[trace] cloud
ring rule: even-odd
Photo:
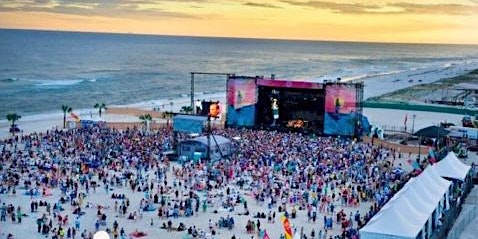
[[[166,17],[171,18],[200,18],[199,16],[178,11],[174,11],[150,6],[162,2],[204,2],[209,0],[124,0],[54,0],[37,0],[29,2],[18,0],[16,1],[0,2],[0,12],[9,12],[13,11],[30,12],[42,12],[68,14],[86,16],[99,16],[117,18],[130,18],[134,19],[139,18],[162,18]]]
[[[292,5],[299,6],[309,7],[313,8],[329,10],[338,13],[367,13],[367,9],[379,9],[380,5],[376,4],[360,3],[341,3],[322,1],[313,1],[301,2],[297,1],[283,0],[282,2]]]
[[[272,8],[281,8],[280,6],[272,5],[274,4],[264,3],[259,3],[251,2],[247,2],[242,5],[254,7]]]
[[[35,3],[43,4],[50,3],[50,0],[34,0]]]
[[[328,10],[335,13],[350,14],[432,14],[455,15],[470,15],[478,13],[478,6],[451,3],[437,4],[426,4],[402,2],[380,3],[369,3],[365,2],[355,3],[342,3],[323,1],[305,1],[283,0],[282,2],[292,5]],[[469,1],[478,3],[478,0],[469,0]]]

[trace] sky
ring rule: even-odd
[[[251,0],[0,0],[0,28],[82,31],[147,34],[260,38],[384,42],[430,43],[465,44],[478,44],[478,0],[381,0],[377,1],[365,0]]]

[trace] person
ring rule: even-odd
[[[172,229],[172,221],[170,220],[169,219],[167,223],[168,231],[171,231]]]
[[[277,121],[279,118],[279,104],[277,99],[273,98],[272,100],[271,111],[272,109],[273,121],[272,126],[275,126]]]
[[[340,110],[341,104],[340,99],[337,97],[335,100],[335,114],[338,114]]]
[[[75,222],[75,228],[78,232],[80,229],[80,221],[78,216],[77,215]]]
[[[220,108],[219,101],[211,103],[209,112],[209,116],[213,118],[217,118],[219,117],[221,112],[220,113]]]
[[[200,114],[202,110],[202,104],[200,100],[198,99],[196,102],[195,107],[196,105],[196,112],[194,113],[199,114]]]
[[[7,209],[5,203],[3,203],[1,208],[0,209],[0,221],[6,221],[6,213]]]
[[[95,231],[98,231],[99,229],[100,224],[98,218],[95,223]]]
[[[20,206],[18,206],[17,211],[17,215],[16,213],[18,222],[20,225],[22,222],[22,215],[23,217]]]

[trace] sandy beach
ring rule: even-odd
[[[150,192],[134,192],[127,180],[123,180],[118,184],[112,182],[109,188],[99,187],[90,190],[81,186],[77,193],[84,194],[82,201],[84,215],[77,219],[73,212],[76,207],[68,203],[61,203],[63,210],[55,212],[63,218],[68,217],[70,221],[62,225],[66,227],[73,227],[78,219],[80,227],[77,235],[84,230],[90,232],[98,229],[102,230],[111,229],[115,220],[128,235],[138,230],[148,235],[143,238],[164,238],[189,238],[188,232],[168,231],[159,227],[170,220],[175,228],[182,222],[186,228],[193,226],[205,232],[205,238],[255,238],[260,238],[257,233],[249,234],[246,230],[246,223],[249,219],[255,222],[260,221],[262,229],[265,229],[271,238],[279,238],[283,231],[282,225],[279,220],[282,213],[278,212],[279,203],[271,207],[265,202],[254,197],[252,189],[240,189],[235,180],[222,187],[210,191],[209,195],[204,191],[196,191],[200,202],[208,201],[207,209],[201,208],[191,217],[158,217],[156,210],[150,212],[141,210],[143,201],[159,191],[159,184],[170,185],[167,200],[172,203],[176,200],[185,200],[188,194],[178,183],[179,179],[175,169],[183,167],[175,162],[166,168],[164,180],[159,180],[155,174],[156,170],[139,169],[136,174],[140,174],[147,184],[155,185]],[[43,201],[54,205],[60,198],[68,196],[58,187],[48,188],[48,193],[44,195],[29,196],[28,191],[19,187],[15,194],[11,192],[0,194],[0,203],[11,204],[22,207],[24,214],[22,224],[8,221],[0,221],[0,235],[4,236],[10,234],[15,235],[15,238],[39,238],[35,222],[44,215],[51,215],[45,207],[40,207],[38,211],[30,212],[29,205],[33,202]],[[336,206],[331,212],[320,212],[316,221],[312,221],[308,218],[307,210],[298,204],[287,204],[287,211],[291,212],[291,208],[295,207],[297,211],[296,218],[289,218],[296,234],[302,232],[309,236],[314,229],[316,237],[320,233],[325,236],[323,216],[334,218],[334,226],[328,232],[327,237],[341,234],[342,228],[335,223],[335,214],[342,210],[351,221],[356,213],[363,215],[370,210],[371,202],[364,201],[357,205],[343,204],[338,197],[330,203]],[[135,212],[138,216],[132,220],[123,215],[116,209],[115,202],[123,203],[125,199],[113,199],[111,194],[123,194],[129,202],[128,214]],[[242,215],[245,211],[244,201],[237,203],[232,211],[222,206],[227,196],[227,191],[231,191],[233,195],[240,196],[247,204],[249,215]],[[408,172],[412,169],[409,161],[416,156],[412,155],[407,157],[400,157],[396,160],[394,156],[385,157],[384,160],[389,160],[396,167],[401,167]],[[217,223],[221,217],[225,218],[229,216],[234,217],[234,227],[230,229],[218,227]],[[101,171],[109,175],[108,179],[125,169],[114,169],[105,166]],[[96,213],[101,206],[101,213],[106,215],[105,225],[95,226],[98,217]],[[260,212],[267,215],[271,212],[276,212],[273,221],[263,218],[258,219],[253,216]],[[330,188],[324,189],[327,195],[334,194],[340,195],[342,188],[333,186]],[[102,182],[97,173],[92,173],[89,181]],[[21,183],[34,179],[25,172],[21,177]],[[210,232],[211,223],[217,234],[213,236]],[[176,190],[183,192],[177,197],[172,193]],[[8,160],[4,167],[12,167]],[[80,175],[73,174],[77,181]],[[159,204],[152,204],[156,209]],[[4,146],[9,150],[13,149],[8,146]],[[21,143],[18,149],[23,149]]]
[[[224,200],[224,196],[209,197],[205,192],[197,192],[201,202],[209,199],[208,207],[204,212],[202,208],[192,217],[179,217],[159,218],[156,211],[148,212],[141,210],[142,200],[146,198],[145,192],[135,192],[130,189],[128,183],[124,182],[120,184],[114,184],[106,190],[99,186],[94,193],[82,187],[78,192],[86,194],[84,202],[86,206],[80,220],[80,230],[77,235],[85,229],[89,232],[97,230],[95,224],[97,207],[101,206],[103,214],[107,215],[106,224],[98,227],[103,230],[110,229],[115,220],[128,235],[138,229],[148,235],[142,238],[169,238],[189,238],[187,231],[168,231],[159,227],[170,219],[174,227],[184,222],[186,229],[192,226],[204,231],[206,238],[259,238],[258,233],[250,234],[246,233],[247,220],[258,221],[252,216],[259,212],[277,212],[273,223],[264,218],[260,219],[261,229],[265,229],[271,238],[279,238],[283,231],[283,227],[279,219],[282,213],[279,213],[277,204],[272,208],[268,207],[267,203],[260,202],[252,195],[250,190],[239,189],[236,183],[230,183],[226,186],[212,191],[218,195],[225,194],[228,187],[247,202],[250,215],[238,215],[244,213],[243,201],[236,205],[233,211],[225,210],[220,203]],[[190,102],[189,97],[180,99],[156,100],[129,105],[115,106],[108,106],[112,109],[103,114],[101,120],[94,109],[84,109],[76,111],[82,119],[100,120],[124,129],[142,125],[138,116],[147,113],[151,113],[154,124],[163,125],[167,122],[158,111],[172,111],[179,112],[182,106],[187,106]],[[9,193],[0,195],[0,202],[8,204],[21,205],[26,215],[23,220],[22,224],[7,222],[0,222],[0,234],[2,238],[11,233],[17,238],[42,238],[37,232],[36,224],[37,220],[47,213],[44,207],[35,212],[30,212],[28,207],[32,201],[45,201],[53,205],[65,194],[57,187],[50,189],[51,195],[47,196],[29,196],[24,194],[28,191],[19,188],[15,195]],[[364,113],[372,124],[379,125],[404,126],[405,115],[408,117],[407,127],[412,128],[411,117],[415,115],[413,126],[415,130],[445,121],[459,125],[462,115],[440,114],[427,112],[373,109],[364,109]],[[465,67],[458,69],[452,68],[437,72],[426,72],[410,76],[398,75],[377,77],[366,80],[365,98],[408,87],[415,84],[431,83],[440,79],[465,72],[469,69]],[[323,216],[335,218],[336,212],[343,210],[346,217],[353,221],[352,217],[358,212],[363,215],[370,210],[371,202],[363,202],[358,206],[342,205],[339,200],[332,202],[336,207],[334,213],[320,212],[316,222],[308,221],[307,209],[297,207],[297,217],[290,221],[297,235],[302,231],[309,236],[313,228],[316,236],[321,232],[325,234]],[[23,136],[35,132],[43,132],[61,128],[63,115],[60,111],[40,115],[24,116],[18,123],[23,131]],[[128,219],[126,215],[121,215],[115,209],[115,201],[120,203],[124,201],[111,198],[112,193],[125,195],[132,207],[127,210],[138,212],[137,218],[133,220]],[[412,169],[410,162],[417,156],[411,155],[396,158],[389,155],[385,160],[390,160],[393,167],[400,167],[409,173]],[[173,168],[180,168],[180,164],[172,163],[167,169],[165,176],[168,185],[173,185],[171,191],[180,190]],[[67,215],[70,221],[66,226],[73,226],[76,216],[72,213],[75,207],[67,203],[63,203],[64,211],[58,213],[63,217]],[[217,228],[218,219],[233,216],[235,223],[232,229]],[[199,95],[195,99],[206,100],[218,100],[225,103],[225,94],[218,93],[210,95]],[[155,178],[154,171],[138,170],[146,182],[160,183]],[[8,137],[8,122],[0,120],[0,138]],[[334,221],[334,227],[329,231],[327,236],[341,234],[341,228]],[[110,175],[117,174],[116,170],[105,167],[104,170]],[[97,174],[92,174],[91,181],[101,181]],[[215,229],[216,235],[212,235],[209,228],[212,224]],[[187,198],[187,193],[179,196],[178,200]],[[158,192],[159,188],[155,185],[153,190],[148,193]],[[408,79],[413,79],[413,82],[395,79],[401,78]],[[23,181],[28,178],[28,174],[23,174]],[[335,194],[340,192],[335,188]]]
[[[460,100],[460,95],[463,96],[462,88],[460,85],[461,83],[470,84],[478,84],[478,70],[474,70],[466,74],[453,77],[448,77],[435,82],[419,84],[415,85],[378,96],[369,99],[375,101],[398,102],[402,102],[423,104],[432,102],[433,101],[446,100],[453,101],[457,96]]]

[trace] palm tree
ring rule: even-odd
[[[11,121],[11,126],[10,130],[13,136],[14,134],[15,136],[15,132],[17,128],[15,125],[15,122],[19,120],[21,117],[21,116],[15,113],[10,113],[9,115],[8,113],[6,117],[8,121]]]
[[[62,109],[64,115],[63,116],[63,128],[66,128],[66,115],[67,113],[71,113],[72,111],[72,107],[70,107],[66,105],[62,105],[61,109]]]
[[[102,113],[103,108],[105,110],[107,110],[106,104],[104,103],[98,104],[100,103],[96,103],[94,106],[95,109],[96,107],[99,111],[99,116],[101,119]]]
[[[180,112],[185,113],[186,113],[186,114],[191,112],[192,114],[192,107],[190,106],[182,106]]]
[[[147,115],[143,115],[139,116],[139,119],[145,124],[145,128],[148,132],[149,131],[148,122],[151,122],[152,120],[152,116],[149,114],[145,114]]]

